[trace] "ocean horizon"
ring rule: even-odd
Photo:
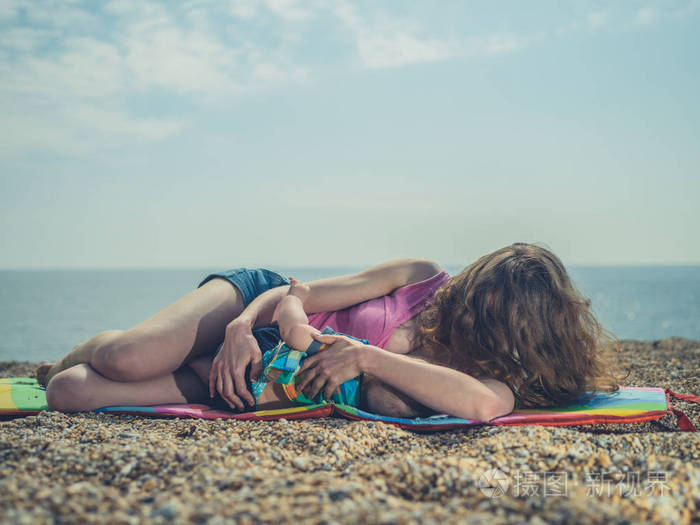
[[[223,268],[206,268],[22,269],[0,270],[0,361],[50,361],[60,358],[75,345],[105,329],[126,329],[146,319],[195,288],[204,277]],[[569,266],[568,270],[577,288],[592,301],[592,308],[600,323],[620,339],[651,341],[674,336],[700,340],[700,266],[669,266]],[[313,267],[265,266],[275,271],[305,281],[360,271],[362,266]],[[462,270],[464,266],[444,265],[444,269],[453,275]]]

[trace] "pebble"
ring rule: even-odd
[[[528,426],[479,427],[431,434],[414,433],[379,423],[332,419],[261,422],[157,419],[111,414],[43,412],[36,416],[0,421],[0,503],[3,523],[208,523],[387,523],[424,524],[574,523],[694,523],[700,489],[700,436],[679,431],[673,415],[658,421],[623,425],[560,427]],[[698,394],[696,380],[687,372],[672,380],[671,373],[682,361],[687,370],[700,368],[700,343],[675,338],[654,343],[624,342],[620,360],[633,368],[627,383],[636,386],[669,386],[676,392]],[[481,489],[481,475],[497,467],[509,482],[504,495],[491,498]],[[547,471],[566,476],[566,497],[542,496]],[[649,473],[665,473],[665,492],[657,494],[641,491]],[[34,365],[0,362],[0,375],[29,375]],[[700,405],[673,400],[696,424],[700,426]],[[611,482],[599,485],[600,494],[591,494],[592,482],[603,470]],[[520,494],[528,475],[540,495]],[[620,486],[640,490],[635,496],[619,495]],[[640,484],[625,483],[633,473],[640,476]]]
[[[153,509],[150,514],[150,517],[162,517],[167,520],[171,520],[177,517],[177,508],[174,503],[170,502],[161,507]]]

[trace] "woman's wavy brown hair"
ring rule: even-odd
[[[478,377],[492,377],[509,385],[514,392],[517,406],[561,406],[582,397],[588,391],[619,390],[619,381],[627,378],[614,375],[612,361],[604,358],[599,351],[614,349],[619,352],[618,340],[599,324],[590,309],[590,300],[582,296],[573,285],[561,261],[549,250],[534,244],[515,243],[482,257],[453,277],[436,292],[433,302],[418,316],[414,335],[416,346],[431,354],[436,361]]]

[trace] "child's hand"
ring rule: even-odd
[[[290,281],[290,287],[288,291],[288,295],[297,296],[303,303],[308,296],[310,292],[310,287],[306,284],[299,281],[292,277],[289,277]]]

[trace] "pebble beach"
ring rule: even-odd
[[[145,418],[127,415],[44,412],[40,415],[0,420],[0,522],[24,524],[59,523],[381,523],[385,524],[506,523],[700,523],[700,438],[698,433],[680,432],[673,414],[654,421],[634,424],[563,427],[527,426],[510,427],[478,426],[464,430],[419,434],[376,422],[354,422],[336,418],[298,421],[251,422]],[[623,341],[617,360],[631,371],[623,385],[668,387],[679,393],[700,394],[696,375],[700,367],[700,341],[672,338],[654,342]],[[32,376],[36,363],[1,362],[0,376]],[[700,426],[700,404],[673,400],[673,406],[683,411],[696,426]]]

